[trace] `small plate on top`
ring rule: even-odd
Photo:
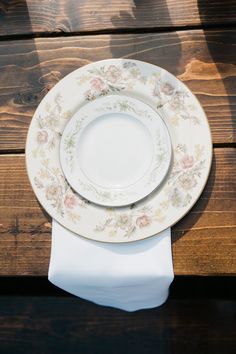
[[[148,195],[161,184],[167,173],[171,162],[171,142],[167,127],[159,114],[148,105],[137,99],[121,95],[109,95],[88,103],[78,110],[66,126],[61,139],[60,148],[60,158],[62,169],[68,182],[75,191],[88,200],[104,206],[123,206],[134,203]]]

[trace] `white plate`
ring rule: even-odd
[[[206,183],[210,169],[212,157],[212,144],[210,131],[207,119],[201,106],[196,98],[187,87],[175,77],[160,67],[139,61],[122,59],[111,59],[90,64],[71,73],[58,83],[44,98],[37,109],[32,120],[29,130],[26,147],[26,158],[28,174],[33,188],[38,199],[49,214],[66,228],[82,236],[99,241],[114,242],[130,242],[146,238],[156,234],[173,225],[189,211],[199,197]],[[67,183],[60,165],[59,154],[60,139],[66,124],[78,109],[90,101],[102,96],[114,93],[114,92],[141,100],[156,110],[163,118],[169,130],[172,146],[172,163],[168,174],[161,186],[148,197],[134,205],[120,208],[105,208],[85,201],[74,192]]]
[[[110,95],[91,102],[80,108],[66,126],[63,133],[60,146],[60,158],[63,171],[67,180],[74,190],[85,198],[95,203],[107,206],[123,206],[136,202],[151,193],[162,182],[168,171],[171,159],[171,142],[167,127],[157,112],[141,101],[123,95]]]

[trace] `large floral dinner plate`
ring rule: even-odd
[[[49,215],[65,227],[79,235],[95,240],[109,242],[127,242],[139,240],[152,236],[173,225],[189,211],[199,197],[206,183],[210,169],[212,157],[212,144],[210,131],[207,119],[201,106],[189,89],[175,77],[162,68],[146,63],[134,60],[118,59],[100,61],[87,65],[71,73],[58,83],[45,97],[36,110],[29,129],[26,147],[26,161],[29,178],[36,196]],[[132,97],[145,103],[157,111],[165,121],[170,134],[172,146],[172,162],[167,175],[161,186],[143,200],[130,206],[119,208],[107,208],[88,202],[71,189],[65,178],[60,164],[59,151],[61,136],[67,123],[77,110],[84,106],[89,102],[109,94],[114,94]]]

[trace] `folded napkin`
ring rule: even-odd
[[[170,228],[157,235],[150,238],[135,242],[119,244],[102,243],[86,239],[75,234],[66,229],[53,220],[52,231],[52,240],[51,255],[48,278],[50,282],[72,294],[91,301],[97,304],[119,308],[128,311],[133,311],[146,308],[151,308],[159,306],[165,302],[168,296],[169,291],[169,287],[174,278],[171,248],[171,233]]]

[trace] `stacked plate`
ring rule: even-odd
[[[197,200],[203,189],[209,173],[212,156],[212,145],[210,131],[206,117],[198,101],[186,86],[165,70],[150,64],[133,60],[113,59],[90,64],[71,73],[58,83],[45,97],[36,111],[31,123],[28,135],[26,149],[27,169],[32,186],[41,204],[51,216],[65,227],[81,236],[100,241],[113,242],[129,242],[152,236],[173,225],[186,214]]]

